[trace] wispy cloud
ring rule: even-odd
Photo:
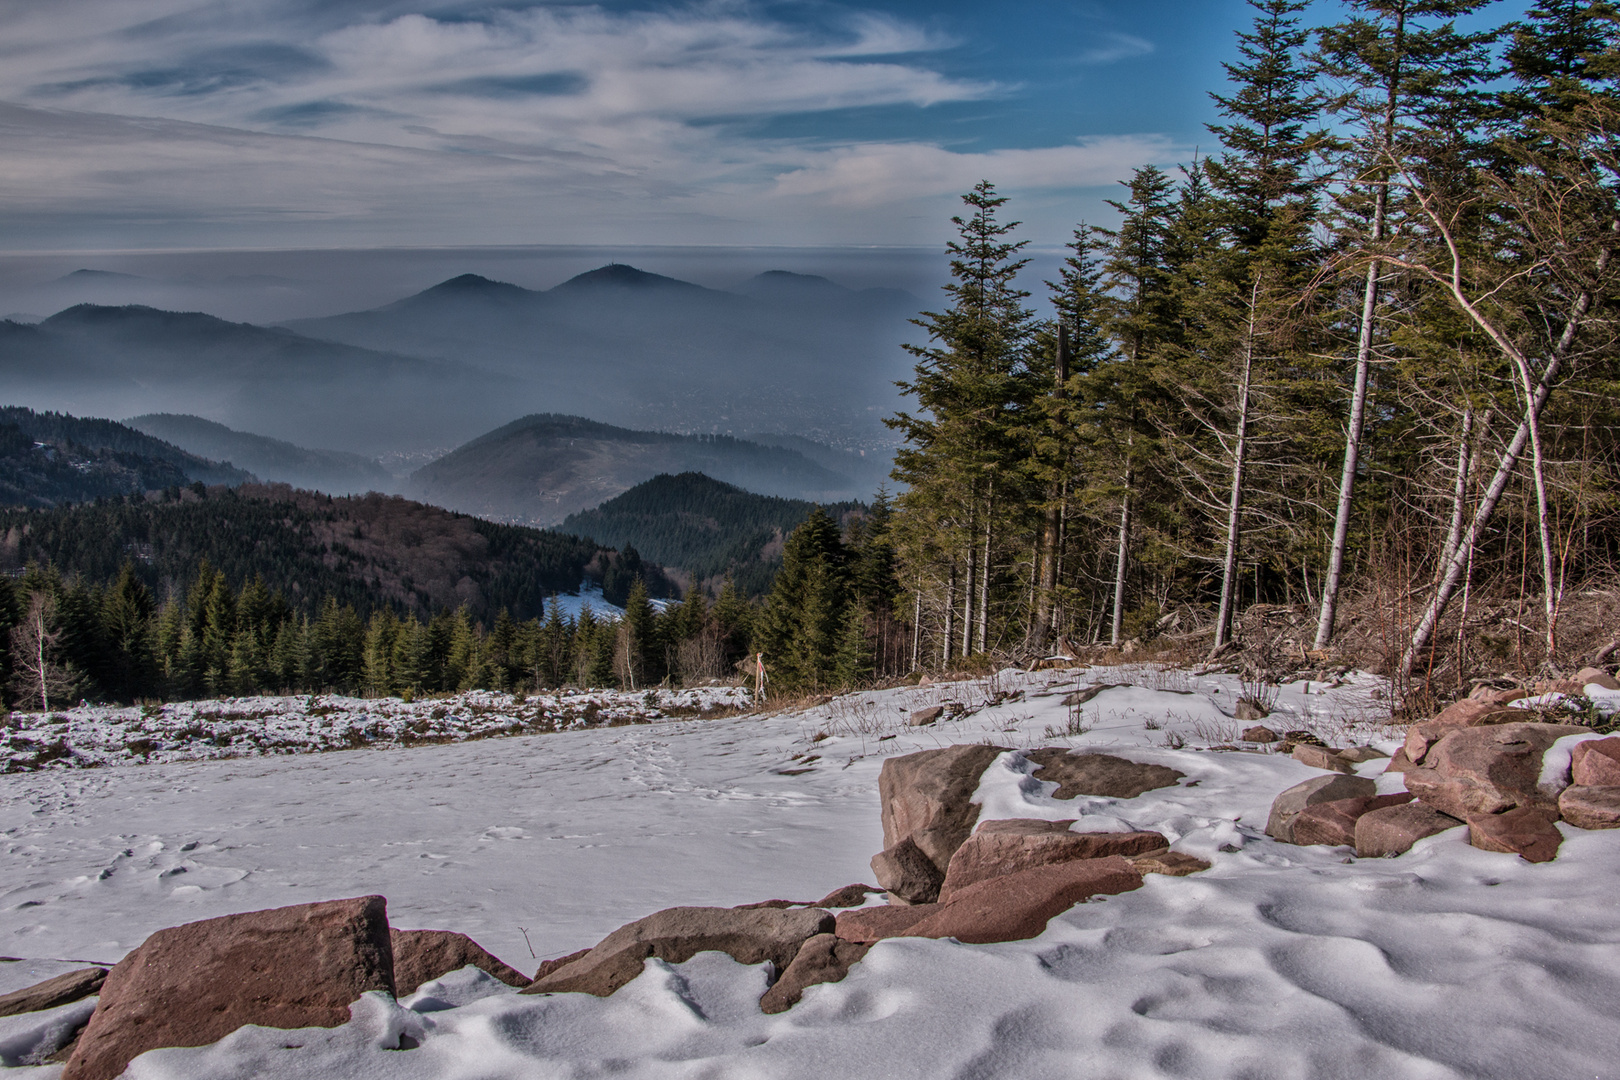
[[[717,120],[880,107],[923,108],[992,98],[1005,90],[994,81],[946,75],[934,59],[957,43],[931,29],[887,15],[817,8],[815,21],[791,21],[742,0],[621,11],[602,5],[418,7],[396,0],[80,0],[60,6],[21,0],[0,10],[0,121],[9,150],[0,161],[0,227],[15,237],[25,211],[42,221],[141,219],[195,228],[322,227],[375,241],[405,227],[444,241],[519,227],[578,242],[589,227],[622,239],[780,242],[804,237],[775,235],[816,208],[852,211],[926,199],[993,175],[1006,187],[1067,188],[1105,183],[1146,160],[1162,160],[1169,148],[1150,138],[1081,141],[1049,148],[968,153],[922,142],[760,139]],[[1149,45],[1115,34],[1086,53],[1091,63]],[[880,216],[844,230],[858,236],[884,226]]]

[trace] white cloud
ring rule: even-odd
[[[8,151],[0,160],[0,239],[31,238],[52,226],[113,230],[119,220],[234,243],[265,229],[268,242],[690,242],[913,241],[918,216],[984,177],[1008,191],[1056,191],[1110,183],[1146,161],[1164,162],[1173,148],[1153,138],[1115,137],[1040,149],[961,152],[918,140],[841,144],[740,136],[736,120],[865,107],[928,107],[994,97],[1003,86],[942,74],[929,61],[954,43],[916,24],[877,14],[845,14],[814,23],[785,23],[744,0],[724,0],[662,10],[616,11],[592,4],[469,9],[469,18],[431,17],[399,0],[88,0],[56,5],[20,1],[0,7],[1,129]]]

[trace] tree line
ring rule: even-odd
[[[894,513],[898,617],[911,624],[914,665],[953,664],[972,654],[1150,637],[1179,614],[1202,624],[1216,652],[1231,642],[1239,610],[1254,602],[1304,605],[1317,623],[1306,645],[1329,651],[1343,638],[1346,605],[1373,612],[1392,672],[1426,677],[1471,666],[1453,635],[1474,591],[1500,580],[1534,601],[1519,621],[1536,629],[1521,660],[1560,664],[1559,617],[1573,588],[1614,570],[1616,552],[1616,246],[1620,244],[1620,14],[1603,0],[1539,0],[1519,21],[1469,30],[1484,0],[1349,0],[1338,23],[1307,29],[1299,0],[1249,0],[1255,13],[1216,102],[1218,150],[1169,172],[1147,165],[1123,180],[1114,229],[1081,223],[1046,294],[1054,316],[1038,319],[1018,278],[1028,264],[1003,197],[986,181],[962,198],[945,307],[914,320],[928,335],[904,390],[913,404],[889,422],[903,438],[894,476],[906,485]]]

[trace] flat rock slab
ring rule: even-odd
[[[1497,815],[1476,815],[1468,819],[1470,845],[1483,850],[1516,854],[1533,863],[1548,862],[1555,858],[1562,841],[1562,835],[1555,824],[1557,817],[1555,812],[1529,807],[1519,807]]]
[[[1143,855],[1126,857],[1133,869],[1142,875],[1155,874],[1176,877],[1183,877],[1210,869],[1212,864],[1205,860],[1188,854],[1166,850],[1162,850]]]
[[[868,944],[891,937],[904,936],[911,927],[940,909],[939,903],[912,905],[892,905],[865,908],[843,912],[836,917],[835,935],[844,940]]]
[[[1564,820],[1580,828],[1592,830],[1620,828],[1620,786],[1576,786],[1566,787],[1560,795],[1558,805],[1559,811]]]
[[[783,1012],[799,1001],[805,989],[813,985],[842,981],[853,965],[869,951],[871,945],[845,940],[831,933],[821,933],[806,940],[786,969],[760,999],[760,1010],[768,1015]]]
[[[94,995],[99,991],[107,975],[107,968],[90,967],[65,973],[35,985],[0,996],[0,1017],[4,1017],[54,1008]]]
[[[862,884],[851,884],[835,890],[820,900],[807,906],[832,909],[858,907],[865,903],[866,898],[869,894],[885,890]]]
[[[1355,841],[1356,852],[1359,857],[1391,857],[1405,853],[1419,840],[1463,825],[1462,821],[1418,802],[1409,802],[1401,805],[1387,807],[1363,814],[1356,820]]]
[[[980,808],[970,800],[986,767],[1007,748],[972,744],[919,752],[886,760],[879,774],[879,792],[885,849],[891,849],[903,839],[910,839],[926,853],[942,877],[953,853],[971,832]]]
[[[471,964],[510,986],[525,987],[533,980],[495,957],[464,934],[437,930],[391,930],[396,995],[403,997],[415,991],[420,985]]]
[[[1389,795],[1335,800],[1309,805],[1294,818],[1292,829],[1293,843],[1299,845],[1354,846],[1356,823],[1361,816],[1371,811],[1412,802],[1413,796],[1407,792]]]
[[[869,863],[878,882],[891,894],[909,903],[928,903],[938,898],[945,876],[930,858],[911,838],[907,837],[872,858]]]
[[[583,956],[552,971],[525,988],[521,993],[583,992],[606,997],[642,973],[645,959],[657,958],[673,964],[683,963],[703,951],[721,951],[743,964],[773,963],[778,971],[787,969],[803,942],[818,934],[833,932],[836,922],[828,912],[817,908],[761,909],[679,907],[664,910],[617,929]]]
[[[1009,819],[983,822],[953,856],[942,886],[938,891],[939,900],[946,901],[963,888],[985,880],[1023,871],[1037,866],[1080,859],[1097,859],[1115,855],[1132,856],[1167,848],[1170,843],[1158,832],[1073,832],[1068,828],[1073,822],[1032,819]]]
[[[1295,760],[1310,767],[1348,774],[1353,772],[1353,767],[1351,762],[1339,756],[1339,752],[1335,749],[1304,744],[1294,746],[1291,757]]]
[[[350,1020],[349,1005],[369,991],[394,992],[390,937],[384,897],[369,896],[220,917],[157,931],[110,971],[101,989],[100,1002],[63,1071],[63,1080],[113,1080],[135,1056],[158,1047],[193,1047],[214,1043],[247,1023],[285,1029],[340,1026]]]
[[[1620,786],[1620,738],[1613,737],[1575,744],[1571,757],[1571,777],[1573,784],[1580,786]]]
[[[1482,727],[1464,728],[1449,732],[1430,749],[1419,767],[1405,772],[1406,788],[1434,809],[1461,819],[1478,814],[1497,814],[1521,805],[1556,811],[1556,795],[1539,790],[1543,754],[1559,738],[1589,731],[1579,726],[1536,723],[1514,723]]]
[[[1133,798],[1149,791],[1175,785],[1186,774],[1164,766],[1140,763],[1111,755],[1091,753],[1072,753],[1063,747],[1029,750],[1025,756],[1039,766],[1032,774],[1038,780],[1059,783],[1053,798],[1072,799],[1082,795],[1116,798]]]
[[[1376,795],[1377,785],[1372,779],[1343,775],[1327,775],[1313,778],[1289,788],[1278,795],[1272,804],[1265,833],[1284,843],[1294,843],[1293,824],[1299,813],[1309,806],[1325,802],[1356,798],[1370,798]]]
[[[986,943],[1022,940],[1040,935],[1052,917],[1093,896],[1118,894],[1140,888],[1143,878],[1122,856],[1065,862],[1037,867],[967,886],[907,930],[905,936],[955,939],[967,943]]]

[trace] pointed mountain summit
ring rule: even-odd
[[[580,274],[556,286],[549,292],[567,294],[610,288],[614,289],[644,291],[657,290],[708,292],[714,291],[692,283],[644,271],[625,264],[612,263],[594,270]]]

